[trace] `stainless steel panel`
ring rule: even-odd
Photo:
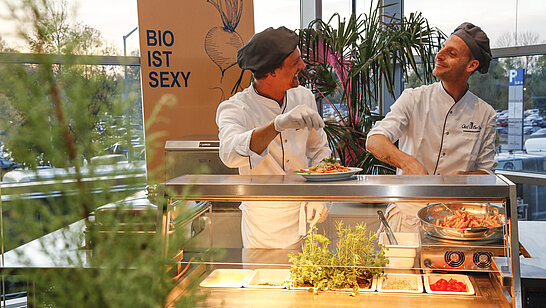
[[[468,201],[501,201],[508,197],[508,184],[493,175],[484,175],[402,176],[368,175],[358,176],[350,180],[330,182],[308,182],[302,177],[298,175],[251,176],[231,175],[185,175],[168,181],[164,184],[177,195],[181,196],[185,187],[190,187],[190,193],[184,197],[190,200],[206,200],[235,201],[250,200],[273,201],[283,200],[288,201],[338,201],[380,202],[447,201],[451,200]]]
[[[171,179],[178,176],[189,174],[238,174],[238,169],[229,168],[225,166],[219,157],[219,141],[210,138],[204,139],[198,136],[188,137],[183,140],[167,140],[165,146],[165,179]]]

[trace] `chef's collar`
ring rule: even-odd
[[[440,81],[439,83],[442,90],[445,94],[446,95],[450,97],[454,102],[455,103],[457,103],[461,101],[466,97],[469,92],[469,86],[467,83],[467,88],[465,92],[461,98],[457,101],[455,101],[455,100],[451,95],[445,88],[443,85],[443,81]]]
[[[254,82],[251,84],[251,88],[252,88],[254,93],[265,103],[273,103],[277,106],[279,106],[283,111],[285,107],[287,99],[287,93],[286,91],[283,100],[283,102],[280,106],[279,103],[277,101],[271,98],[265,96],[259,93],[255,87]]]

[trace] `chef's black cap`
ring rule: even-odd
[[[479,27],[472,24],[468,22],[464,22],[454,30],[452,34],[457,36],[463,40],[469,48],[474,58],[479,61],[479,65],[477,69],[480,73],[484,74],[488,72],[489,65],[492,58],[490,47],[489,39],[483,30]]]
[[[237,63],[241,68],[250,70],[254,73],[259,73],[263,74],[268,73],[280,67],[285,58],[289,55],[296,49],[298,41],[298,35],[293,31],[282,26],[276,29],[270,27],[263,31],[254,35],[243,47],[238,50],[237,55]]]

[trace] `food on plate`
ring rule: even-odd
[[[304,169],[300,169],[297,173],[331,173],[346,172],[351,171],[351,169],[340,165],[335,158],[325,158],[314,167],[309,168],[308,170]]]
[[[474,227],[485,227],[492,228],[500,226],[503,224],[504,216],[502,215],[485,215],[485,217],[479,217],[467,211],[463,210],[457,210],[453,216],[449,217],[445,217],[436,221],[436,225],[443,227],[462,229]]]
[[[433,291],[440,291],[461,292],[467,292],[467,288],[466,284],[462,282],[458,282],[457,280],[453,279],[452,278],[448,281],[442,278],[443,279],[440,279],[434,283],[430,284],[430,289]]]

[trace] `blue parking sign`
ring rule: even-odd
[[[509,72],[509,85],[511,86],[516,85],[523,85],[524,77],[524,69],[510,69]]]

